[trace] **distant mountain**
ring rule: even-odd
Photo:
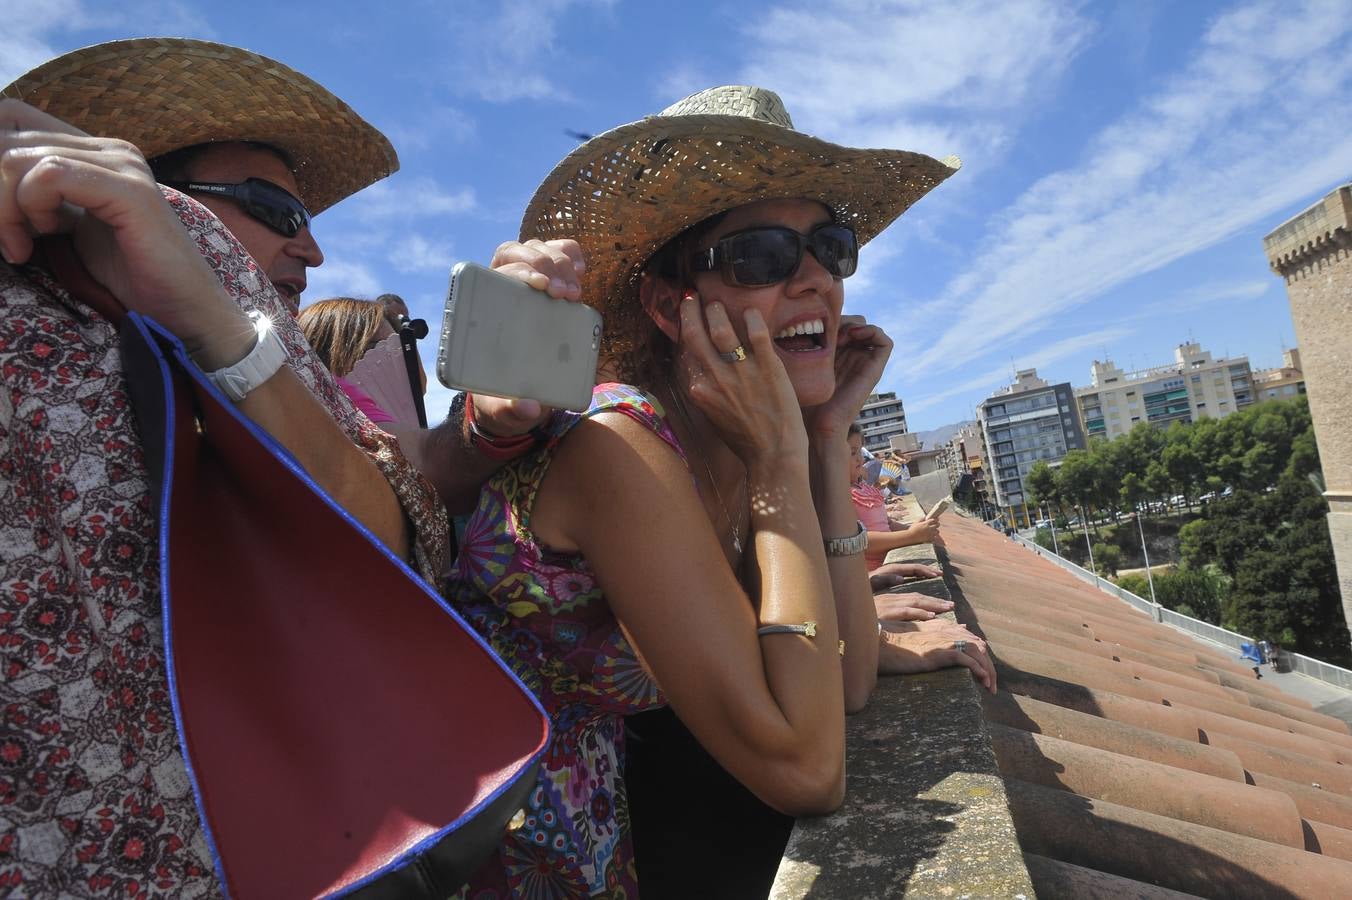
[[[965,425],[972,424],[970,420],[942,426],[927,431],[913,432],[918,440],[922,442],[921,446],[925,449],[935,449],[951,440]]]

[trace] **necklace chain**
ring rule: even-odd
[[[742,552],[740,532],[733,520],[723,499],[717,483],[705,454],[701,451],[697,453],[705,471],[718,503],[731,532],[734,549],[739,556]],[[676,386],[668,380],[668,387],[673,399],[677,410],[684,421],[690,433],[692,440],[696,437],[694,422]],[[691,447],[692,450],[699,451],[699,447]]]

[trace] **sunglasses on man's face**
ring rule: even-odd
[[[240,183],[168,182],[167,186],[181,191],[211,194],[233,200],[248,215],[284,237],[291,238],[310,223],[310,215],[301,201],[284,189],[268,181],[258,178],[251,178]]]
[[[693,271],[718,271],[727,285],[749,287],[770,285],[787,279],[795,273],[802,261],[804,250],[810,250],[819,263],[835,278],[844,278],[856,272],[858,258],[858,240],[852,228],[835,223],[824,223],[805,235],[787,227],[771,226],[751,228],[724,236],[711,248],[697,252],[692,261]]]

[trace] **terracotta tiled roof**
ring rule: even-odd
[[[997,661],[1001,693],[982,702],[1028,871],[1042,897],[1173,897],[1182,895],[1327,898],[1352,896],[1352,737],[1346,724],[1262,681],[1228,655],[1157,622],[975,521],[950,514],[944,522],[948,570],[961,621],[988,637]]]

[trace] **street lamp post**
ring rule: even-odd
[[[1156,596],[1153,584],[1153,580],[1146,542],[1144,537],[1142,516],[1139,503],[1136,508],[1136,515],[1147,576],[1150,592],[1151,602],[1157,606],[1159,605]]]
[[[1090,569],[1097,579],[1097,573],[1092,551],[1092,547],[1089,533],[1087,525],[1087,512],[1084,506],[1080,504],[1079,508],[1081,515],[1082,526],[1084,533],[1090,566]]]
[[[1057,540],[1056,525],[1049,512],[1045,503],[1042,507],[1044,517],[1049,524],[1052,535],[1054,547],[1054,551],[1059,557],[1059,545]]]

